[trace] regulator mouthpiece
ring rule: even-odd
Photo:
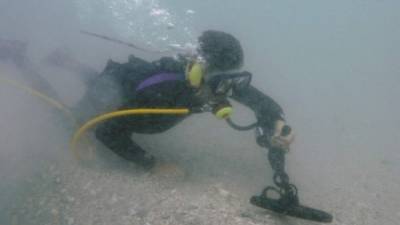
[[[232,114],[233,113],[233,109],[229,101],[226,100],[222,102],[213,107],[212,113],[219,119],[225,119],[229,118]]]

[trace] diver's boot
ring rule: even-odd
[[[140,152],[140,153],[131,156],[128,160],[143,168],[143,169],[147,171],[152,169],[155,166],[156,162],[155,157],[152,155],[148,153],[143,152],[145,153]]]
[[[121,126],[120,124],[114,124],[111,122],[107,123],[101,125],[97,128],[95,133],[98,140],[99,140],[107,147],[116,154],[121,157],[128,161],[132,162],[146,170],[150,170],[155,164],[155,157],[145,151],[137,144],[131,140],[129,132],[122,132],[118,129],[114,127],[109,128],[114,125]]]

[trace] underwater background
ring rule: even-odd
[[[334,217],[333,224],[349,225],[364,224],[398,225],[400,218],[400,148],[400,108],[398,99],[400,95],[400,2],[393,0],[340,0],[334,1],[256,0],[252,1],[226,0],[215,1],[151,0],[24,0],[0,0],[0,39],[19,40],[27,43],[27,54],[35,71],[55,89],[59,98],[68,106],[72,106],[79,101],[85,90],[83,78],[79,75],[48,66],[45,62],[46,57],[56,50],[65,51],[79,61],[101,72],[108,59],[125,63],[130,53],[151,61],[170,53],[148,53],[81,34],[81,30],[102,34],[151,49],[168,50],[171,46],[183,47],[195,44],[197,36],[207,29],[223,30],[234,35],[240,40],[245,52],[245,69],[253,74],[253,85],[275,99],[283,108],[288,122],[296,132],[296,139],[287,158],[287,170],[291,179],[298,187],[301,202],[331,212]],[[110,162],[92,160],[82,161],[75,159],[68,146],[74,127],[62,113],[29,93],[0,80],[0,224],[272,224],[313,224],[306,221],[277,215],[251,206],[247,200],[272,182],[272,172],[263,150],[256,144],[253,132],[237,132],[208,113],[193,116],[166,133],[154,135],[136,135],[141,145],[159,158],[176,163],[186,175],[179,174],[172,177],[154,177],[139,171],[112,155],[108,155]],[[0,78],[11,79],[29,86],[37,79],[30,71],[22,71],[12,63],[0,60]],[[235,103],[234,121],[244,125],[254,122],[254,114],[248,109]],[[103,148],[88,136],[88,141],[81,150]]]

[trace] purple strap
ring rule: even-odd
[[[180,80],[183,78],[182,75],[173,73],[159,73],[161,74],[156,74],[148,78],[143,81],[137,86],[136,91],[139,91],[147,87],[160,83],[167,81]]]

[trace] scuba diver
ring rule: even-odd
[[[230,34],[220,31],[209,30],[202,33],[198,40],[199,45],[195,55],[186,56],[180,55],[175,58],[171,57],[164,57],[156,61],[148,62],[131,55],[128,62],[121,64],[110,60],[102,73],[89,84],[88,92],[77,108],[84,112],[92,111],[94,112],[107,111],[99,108],[106,107],[104,102],[111,102],[118,110],[134,108],[188,108],[193,114],[208,111],[214,113],[219,119],[225,119],[230,116],[232,109],[229,98],[237,101],[251,108],[255,113],[260,126],[263,130],[263,138],[268,139],[269,145],[287,151],[293,139],[293,134],[283,118],[283,112],[280,106],[269,97],[249,84],[252,76],[248,71],[238,72],[243,64],[244,56],[240,42]],[[168,130],[188,116],[179,115],[146,115],[134,117],[121,117],[106,121],[96,127],[95,134],[98,140],[118,155],[146,169],[152,168],[155,164],[155,157],[149,154],[131,138],[132,133],[144,133],[149,134],[162,132]],[[284,126],[290,132],[284,136],[280,135]],[[111,97],[115,94],[107,91],[118,92],[115,97]]]
[[[225,119],[232,128],[239,130],[245,130],[256,129],[256,140],[259,145],[268,149],[268,158],[274,172],[273,181],[277,187],[267,186],[259,196],[254,196],[249,200],[253,205],[279,213],[310,220],[322,222],[332,222],[332,216],[326,212],[301,205],[298,198],[296,185],[289,183],[289,177],[285,171],[285,155],[289,150],[294,138],[293,130],[285,121],[282,108],[271,98],[250,84],[252,75],[249,71],[239,71],[243,64],[244,54],[240,43],[233,35],[220,31],[208,30],[199,35],[197,48],[194,53],[172,57],[164,57],[153,62],[149,62],[131,55],[127,63],[118,63],[110,60],[102,73],[88,84],[88,91],[76,109],[83,109],[84,113],[93,112],[145,108],[188,108],[191,114],[206,112],[212,112],[218,119]],[[156,163],[155,157],[148,153],[131,138],[132,133],[152,134],[166,131],[185,119],[189,115],[159,115],[149,114],[132,117],[119,117],[108,120],[97,126],[95,132],[95,137],[108,148],[121,157],[138,165],[147,170],[153,168]],[[255,114],[257,122],[245,127],[237,125],[229,118],[232,112],[232,107],[229,100],[234,100],[250,108]],[[269,197],[271,192],[278,193],[279,199]]]
[[[243,66],[244,57],[243,50],[239,41],[232,35],[221,31],[207,30],[198,37],[198,44],[195,54],[179,55],[175,57],[164,57],[153,62],[149,62],[131,55],[127,63],[118,63],[110,60],[102,73],[90,83],[87,93],[77,108],[84,108],[86,112],[92,112],[144,108],[188,108],[191,114],[206,112],[212,112],[218,119],[225,119],[232,128],[239,130],[245,130],[256,129],[256,140],[259,145],[268,149],[268,158],[274,172],[273,181],[277,187],[267,186],[260,195],[251,197],[250,201],[253,205],[279,213],[310,220],[322,222],[332,222],[332,216],[326,212],[301,205],[298,197],[296,185],[289,183],[289,177],[285,171],[285,155],[289,150],[294,138],[293,130],[285,121],[282,108],[271,98],[250,84],[252,76],[250,72],[238,70]],[[108,148],[121,157],[137,164],[147,170],[155,166],[156,158],[148,153],[131,138],[132,133],[138,133],[151,134],[163,132],[173,127],[188,116],[176,115],[158,115],[151,114],[132,117],[119,117],[108,120],[97,126],[95,132],[95,137]],[[233,109],[229,102],[230,98],[250,108],[255,114],[257,122],[248,126],[239,126],[229,119]],[[278,193],[279,199],[269,197],[271,192]]]

